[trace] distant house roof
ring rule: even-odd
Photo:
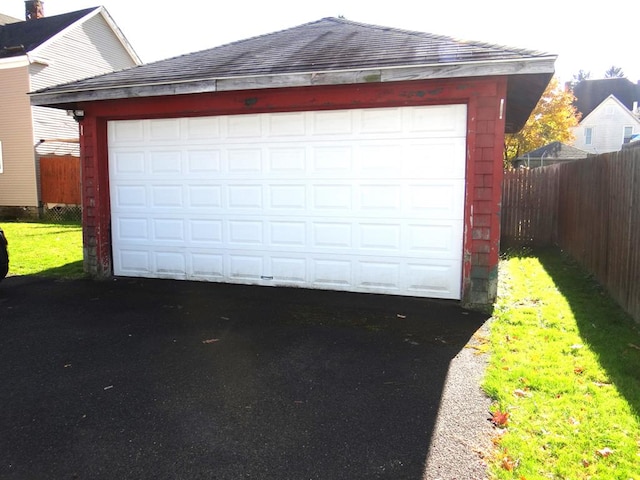
[[[17,18],[13,17],[0,13],[0,26],[12,23],[20,22],[22,20]]]
[[[630,123],[635,124],[640,124],[640,118],[634,114],[632,110],[628,108],[623,102],[618,99],[615,95],[612,94],[608,96],[599,104],[587,115],[581,118],[581,124],[588,124],[592,122],[586,120],[591,116],[597,116],[600,109],[600,106],[605,104],[610,105],[612,104],[616,106],[622,114],[627,116]]]
[[[67,108],[84,101],[263,88],[376,82],[498,75],[509,75],[506,120],[513,132],[519,130],[528,117],[554,72],[555,55],[534,51],[459,40],[444,36],[358,23],[340,18],[326,18],[288,29],[235,42],[218,47],[46,89],[32,93],[32,104]]]
[[[556,141],[522,155],[519,156],[517,160],[521,160],[529,158],[543,158],[551,160],[552,159],[565,161],[585,158],[591,154],[584,150]]]
[[[101,7],[97,7],[64,14],[27,21],[21,21],[0,26],[0,58],[6,58],[23,55],[33,50],[57,34],[94,10]]]
[[[587,116],[600,104],[611,95],[615,96],[628,110],[632,110],[634,101],[640,102],[640,84],[635,84],[625,78],[610,78],[608,79],[585,80],[578,83],[574,88],[573,92],[576,99],[574,103],[576,107],[582,114],[583,119]]]

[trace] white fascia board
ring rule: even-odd
[[[229,77],[216,77],[192,79],[180,81],[128,84],[65,90],[36,92],[30,93],[32,105],[47,105],[88,101],[119,99],[134,97],[146,97],[258,89],[347,84],[383,83],[395,81],[414,80],[424,80],[471,77],[535,74],[553,74],[556,55],[531,59],[486,61],[482,62],[467,62],[459,64],[437,64],[397,67],[385,67],[336,71],[307,72]]]
[[[0,70],[5,69],[10,69],[28,66],[30,63],[29,57],[26,55],[20,55],[22,56],[11,57],[3,59],[0,59]]]

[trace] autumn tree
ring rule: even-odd
[[[504,159],[505,167],[510,167],[512,161],[520,155],[556,141],[566,143],[572,141],[574,137],[572,130],[578,123],[578,113],[573,105],[574,97],[572,91],[561,89],[557,77],[553,77],[521,131],[514,134],[507,134],[505,138]]]

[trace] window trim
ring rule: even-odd
[[[623,126],[623,144],[625,144],[629,143],[634,134],[634,129],[632,125],[627,125]],[[626,135],[627,129],[629,129],[630,130],[629,135]]]
[[[593,127],[585,127],[584,131],[584,135],[585,145],[592,145],[593,143]]]

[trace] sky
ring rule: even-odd
[[[465,0],[423,1],[393,0],[384,2],[372,0],[326,0],[304,2],[287,0],[213,1],[125,0],[44,0],[44,13],[49,16],[101,5],[105,7],[144,63],[197,51],[318,20],[322,18],[342,16],[353,21],[403,29],[445,35],[460,39],[478,41],[545,52],[557,55],[556,74],[562,83],[569,81],[580,69],[591,72],[591,78],[603,78],[606,70],[612,66],[621,67],[627,78],[635,83],[640,80],[640,57],[638,53],[638,32],[633,23],[638,12],[634,0],[609,0],[587,4],[560,0],[539,0],[527,3],[510,0]],[[0,13],[24,19],[24,0],[0,0]]]

